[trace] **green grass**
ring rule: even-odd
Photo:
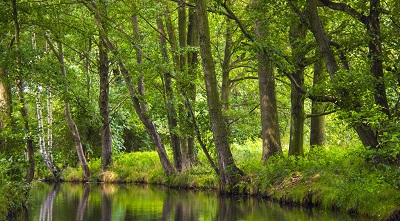
[[[287,157],[287,152],[280,156],[272,156],[265,165],[261,164],[261,142],[250,141],[242,145],[232,145],[232,150],[236,163],[246,174],[238,185],[239,193],[264,196],[283,203],[311,205],[326,209],[333,209],[372,217],[378,220],[385,220],[393,213],[400,210],[400,184],[399,180],[400,170],[399,166],[373,165],[367,160],[370,152],[363,147],[356,147],[348,148],[334,147],[316,148],[308,150],[304,158]],[[92,174],[91,181],[116,182],[141,182],[168,185],[172,187],[217,189],[219,184],[217,176],[207,162],[203,155],[199,153],[199,162],[190,169],[166,178],[156,152],[136,152],[115,155],[113,165],[109,171],[101,172],[99,159],[93,160],[89,163]],[[79,169],[70,168],[63,172],[64,179],[74,181],[81,176]]]

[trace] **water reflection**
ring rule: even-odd
[[[55,198],[57,194],[57,190],[58,184],[54,185],[52,189],[47,195],[42,204],[41,203],[40,212],[39,221],[52,221],[53,207],[53,203]]]
[[[78,221],[82,221],[85,213],[85,209],[86,209],[88,203],[88,199],[90,191],[89,185],[86,183],[84,184],[83,185],[83,190],[82,195],[79,201],[79,203],[77,209],[76,216],[75,220]]]
[[[179,221],[212,220],[218,221],[231,220],[359,220],[343,214],[296,207],[283,207],[275,203],[255,198],[237,197],[218,197],[214,192],[173,190],[158,186],[117,185],[103,184],[69,184],[51,185],[40,183],[33,189],[27,214],[23,215],[15,220],[66,221],[74,220],[79,221],[88,220],[117,221],[140,220],[175,220]]]

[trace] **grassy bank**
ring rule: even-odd
[[[233,152],[237,165],[247,174],[239,184],[240,193],[264,196],[282,203],[286,203],[317,206],[326,209],[332,209],[372,217],[378,220],[385,220],[392,216],[399,215],[400,207],[400,168],[395,166],[379,165],[374,166],[367,162],[369,151],[362,147],[357,147],[344,149],[336,147],[324,148],[317,148],[307,152],[305,158],[299,158],[278,156],[271,158],[265,166],[261,165],[260,159],[261,153],[260,143],[252,142],[244,145],[233,145]],[[206,162],[205,158],[199,153],[199,162],[190,169],[180,174],[170,177],[166,177],[163,172],[156,152],[138,152],[115,155],[113,167],[108,171],[102,173],[100,169],[100,160],[92,160],[89,165],[92,172],[91,181],[116,182],[142,182],[156,184],[165,184],[173,187],[190,188],[199,188],[218,189],[218,178]],[[64,179],[70,181],[80,181],[82,172],[76,168],[67,168],[62,175]]]

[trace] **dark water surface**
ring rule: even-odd
[[[277,220],[282,221],[321,220],[326,221],[335,220],[359,220],[344,214],[305,208],[284,206],[268,201],[251,197],[218,197],[215,192],[199,191],[171,190],[160,186],[153,186],[98,184],[77,184],[65,183],[57,185],[52,184],[38,183],[33,189],[27,211],[15,220],[29,221],[75,221],[86,220],[91,221],[164,220],[200,221],[217,220]]]

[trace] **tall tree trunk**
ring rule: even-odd
[[[167,112],[168,124],[171,142],[171,146],[173,151],[175,169],[179,172],[182,170],[182,156],[180,146],[180,140],[177,133],[177,123],[175,105],[175,100],[172,87],[172,77],[170,72],[164,71],[164,84],[166,97],[165,102]],[[162,21],[160,17],[157,17],[157,24],[158,30],[160,34],[159,36],[161,49],[161,53],[166,63],[170,62],[169,61],[165,36],[164,26]]]
[[[17,87],[19,101],[21,105],[20,111],[24,122],[24,127],[26,138],[27,160],[28,158],[29,166],[26,176],[26,182],[30,183],[34,179],[35,165],[34,154],[33,139],[31,134],[30,129],[28,118],[28,111],[25,102],[23,86],[22,71],[22,64],[20,54],[17,57],[17,70],[18,74]],[[15,34],[15,40],[16,50],[19,51],[20,49],[20,28],[18,18],[18,12],[17,7],[16,0],[12,0],[13,17]]]
[[[384,75],[382,61],[382,38],[380,32],[380,21],[379,17],[381,9],[380,0],[370,0],[370,13],[368,17],[367,27],[367,31],[370,37],[369,40],[369,52],[372,64],[370,69],[375,79],[374,86],[375,86],[374,95],[375,103],[381,107],[383,113],[390,117],[391,116],[387,99]]]
[[[108,169],[112,162],[112,139],[110,122],[109,97],[109,66],[108,51],[103,41],[101,39],[99,45],[99,65],[100,85],[99,106],[100,110],[100,114],[102,118],[101,139],[102,146],[101,165],[102,170],[104,171]]]
[[[209,111],[211,124],[216,152],[218,156],[218,160],[220,181],[220,192],[228,192],[233,191],[243,172],[236,167],[230,148],[228,141],[228,133],[225,122],[223,118],[217,85],[216,72],[211,50],[210,35],[209,24],[207,14],[207,8],[205,0],[196,0],[196,6],[198,22],[198,28],[200,40],[200,49],[202,60],[204,75],[204,81],[206,86],[207,100]]]
[[[261,130],[261,134],[263,142],[262,161],[265,163],[269,157],[275,154],[282,152],[280,137],[279,125],[278,116],[276,96],[275,85],[274,73],[271,60],[266,49],[261,49],[257,52],[258,64],[258,72],[260,101],[261,123],[262,128]],[[264,22],[260,20],[255,20],[255,31],[256,41],[262,42],[266,40],[267,36],[266,30],[267,26]],[[252,0],[252,4],[258,4],[260,0]]]
[[[131,77],[127,69],[122,61],[120,61],[119,65],[129,91],[135,110],[139,117],[141,121],[145,126],[150,138],[152,139],[154,145],[165,173],[169,175],[173,174],[175,171],[171,164],[166,152],[165,148],[160,136],[154,123],[148,114],[148,107],[145,103],[140,101],[138,96],[132,83]],[[144,79],[143,75],[141,75],[138,82],[138,90],[139,96],[144,96],[145,91],[144,88]],[[139,36],[140,32],[138,22],[136,15],[131,17],[135,35]],[[109,48],[116,54],[118,54],[118,50],[107,38],[107,36],[101,36],[106,39],[107,39]],[[142,64],[142,58],[141,53],[137,48],[136,53],[136,59],[138,64]]]
[[[196,51],[189,51],[188,54],[188,70],[187,74],[188,78],[188,89],[186,93],[188,97],[189,102],[193,104],[196,102],[196,85],[195,83],[197,78],[197,74],[198,60]],[[187,43],[188,46],[193,47],[197,47],[198,45],[197,19],[195,8],[189,8],[188,17]],[[196,149],[194,140],[195,128],[195,124],[192,120],[190,112],[190,108],[191,107],[187,106],[189,113],[189,119],[187,120],[187,124],[190,131],[188,135],[188,155],[191,164],[197,161]],[[189,2],[194,3],[194,0],[192,0]]]
[[[319,47],[332,82],[336,82],[335,75],[338,70],[339,70],[339,66],[336,60],[333,52],[330,48],[330,43],[328,37],[325,32],[319,18],[317,7],[316,0],[307,0],[308,20],[309,18],[310,28]],[[378,138],[375,133],[368,124],[360,122],[354,126],[356,131],[364,146],[370,146],[371,148],[375,148],[379,145]],[[346,91],[338,92],[340,103],[338,105],[345,109],[346,97]]]
[[[90,170],[87,163],[86,158],[84,154],[81,140],[79,132],[77,127],[72,117],[69,106],[68,90],[69,90],[68,86],[66,83],[64,90],[64,92],[66,96],[64,104],[66,120],[71,130],[72,135],[73,135],[75,146],[79,161],[79,163],[82,169],[83,181],[87,181],[90,176]],[[55,48],[53,44],[47,36],[45,36],[46,40],[50,47],[53,53],[57,58],[59,62],[61,75],[66,79],[67,77],[66,69],[65,65],[64,58],[63,46],[61,42],[57,41],[58,47],[58,52]]]
[[[311,147],[316,146],[322,146],[324,145],[326,140],[325,127],[325,116],[323,115],[319,116],[318,114],[320,114],[322,109],[322,103],[317,101],[313,100],[311,106],[311,114],[310,139],[310,145]],[[320,81],[323,70],[323,61],[324,60],[320,59],[314,64],[314,70],[313,85],[317,85]]]
[[[178,29],[179,51],[180,51],[179,55],[179,70],[178,74],[180,81],[177,81],[178,85],[178,94],[186,94],[188,90],[190,90],[189,86],[187,77],[189,72],[188,67],[188,52],[185,50],[187,46],[187,11],[185,5],[185,1],[179,0],[178,3]],[[183,166],[185,169],[189,169],[191,165],[189,151],[189,138],[192,131],[190,131],[191,128],[187,126],[190,125],[190,118],[188,108],[182,103],[178,103],[177,105],[180,118],[181,118],[180,123],[182,129],[184,130],[180,132],[184,135],[180,137],[181,143],[182,156]]]
[[[304,109],[304,98],[303,94],[298,91],[293,83],[291,83],[291,113],[290,136],[289,151],[289,155],[304,156],[304,122],[305,118]],[[290,39],[292,50],[292,55],[294,62],[295,68],[295,72],[293,73],[293,77],[299,86],[303,88],[304,86],[304,68],[301,63],[305,59],[304,52],[302,47],[306,32],[305,26],[298,22],[291,26],[290,31]]]

